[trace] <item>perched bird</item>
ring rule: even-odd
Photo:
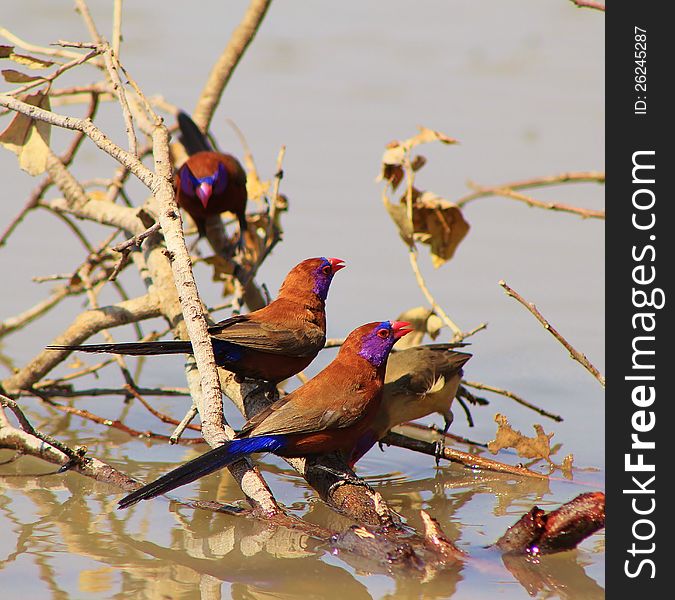
[[[445,421],[444,434],[448,429],[454,419],[450,408],[456,394],[463,372],[462,367],[473,355],[452,350],[455,344],[433,344],[424,346],[418,346],[392,353],[387,364],[382,402],[375,419],[370,429],[354,448],[347,459],[351,467],[378,441],[387,434],[392,427],[434,413],[440,413]]]
[[[208,140],[186,113],[180,111],[177,118],[181,134],[179,138],[189,156],[187,160],[180,168],[175,177],[176,201],[191,217],[197,225],[200,237],[205,235],[205,221],[208,216],[228,211],[236,215],[239,225],[239,233],[238,246],[242,247],[247,226],[245,211],[247,202],[246,173],[237,159],[231,155],[215,151]]]
[[[269,452],[285,457],[299,457],[326,453],[338,450],[349,451],[370,427],[380,405],[387,359],[394,342],[410,332],[407,322],[386,321],[362,325],[349,334],[336,357],[328,366],[308,382],[256,415],[246,423],[234,439],[169,472],[155,481],[124,497],[119,503],[119,508],[126,508],[141,500],[153,498],[218,470],[252,453]]]
[[[275,384],[296,374],[308,366],[325,344],[326,325],[325,302],[334,274],[345,266],[340,258],[312,258],[303,261],[291,269],[281,286],[277,298],[267,306],[251,313],[232,317],[209,327],[216,363],[242,378],[260,379]],[[49,349],[112,353],[129,355],[188,354],[193,351],[190,341],[173,340],[169,341],[141,342],[63,346],[48,346]]]

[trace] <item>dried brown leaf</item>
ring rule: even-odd
[[[413,190],[413,225],[412,232],[407,211],[406,196],[402,197],[399,205],[391,203],[388,199],[384,198],[384,204],[392,219],[398,228],[400,236],[407,245],[412,246],[413,239],[430,247],[433,267],[437,268],[452,258],[457,248],[469,231],[470,226],[464,218],[462,211],[457,205],[437,196],[430,192],[421,192]]]
[[[270,182],[261,180],[258,176],[257,171],[253,170],[247,171],[247,181],[246,183],[248,198],[253,201],[261,203],[270,190]]]
[[[420,133],[404,142],[408,147],[413,147],[420,144],[438,141],[447,144],[455,144],[459,141],[446,135],[441,132],[422,126],[418,126]]]
[[[404,242],[409,246],[413,246],[413,229],[409,220],[405,204],[393,204],[385,197],[383,198],[385,207],[390,216],[399,230],[399,234]]]
[[[530,438],[515,430],[510,426],[506,417],[500,414],[495,414],[495,421],[498,425],[495,440],[488,442],[488,448],[492,454],[496,454],[500,449],[509,448],[515,449],[520,457],[532,459],[544,459],[549,462],[551,452],[550,441],[554,434],[546,434],[541,426],[537,424],[533,426],[536,433],[536,437]]]
[[[6,58],[33,70],[44,69],[53,66],[54,62],[27,55],[14,53],[14,47],[10,46],[0,46],[0,59]]]
[[[458,246],[468,232],[470,227],[458,206],[429,192],[424,192],[415,199],[413,206],[414,237],[422,243],[430,246],[433,267],[437,268],[452,258]]]
[[[376,179],[378,181],[387,180],[395,191],[405,176],[404,164],[412,148],[421,144],[436,141],[448,144],[454,144],[459,142],[440,132],[421,126],[419,126],[420,133],[410,138],[400,141],[396,140],[388,143],[381,159],[382,163],[380,173]],[[426,159],[422,156],[418,155],[410,159],[410,166],[415,173],[426,164]]]
[[[0,143],[17,155],[20,167],[31,175],[35,176],[43,173],[46,169],[48,157],[50,152],[49,145],[51,126],[45,122],[36,120],[22,114],[17,113],[9,125],[0,135]],[[50,109],[49,97],[42,92],[39,92],[22,97],[23,102],[48,110]]]
[[[440,331],[443,326],[443,322],[433,311],[422,306],[419,306],[408,310],[400,314],[396,320],[409,322],[413,331],[399,340],[396,345],[396,350],[401,350],[420,345],[425,335],[429,335],[433,341],[438,337]]]
[[[31,76],[16,70],[10,69],[5,69],[1,71],[1,73],[5,80],[9,83],[27,83],[42,79],[42,76]]]

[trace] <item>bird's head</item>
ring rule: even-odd
[[[385,364],[395,342],[405,335],[411,332],[410,323],[401,321],[385,321],[366,324],[352,331],[343,343],[343,350],[355,352],[377,368]]]
[[[325,258],[321,257],[307,259],[295,266],[287,275],[279,291],[279,295],[294,294],[305,292],[314,294],[324,301],[326,300],[327,296],[334,274],[338,271],[346,266],[341,259],[335,258]]]
[[[205,210],[212,195],[223,192],[227,186],[228,180],[228,173],[225,165],[209,152],[201,152],[191,156],[179,171],[181,189],[184,194],[198,197]]]

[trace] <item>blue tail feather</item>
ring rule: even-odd
[[[141,500],[150,499],[192,482],[200,478],[227,466],[253,453],[262,452],[275,452],[284,446],[284,436],[258,436],[249,438],[235,439],[221,446],[217,447],[169,472],[151,483],[146,485],[121,499],[118,504],[119,508],[126,508]]]

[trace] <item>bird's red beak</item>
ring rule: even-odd
[[[212,193],[212,185],[206,183],[202,183],[195,189],[196,193],[202,204],[205,209],[210,198]]]
[[[335,273],[346,266],[343,261],[342,259],[334,258],[328,258],[327,260],[331,265],[333,272],[334,273]]]
[[[393,333],[393,337],[397,340],[404,336],[413,331],[413,329],[410,329],[411,323],[407,322],[399,321],[392,321],[391,324]]]

